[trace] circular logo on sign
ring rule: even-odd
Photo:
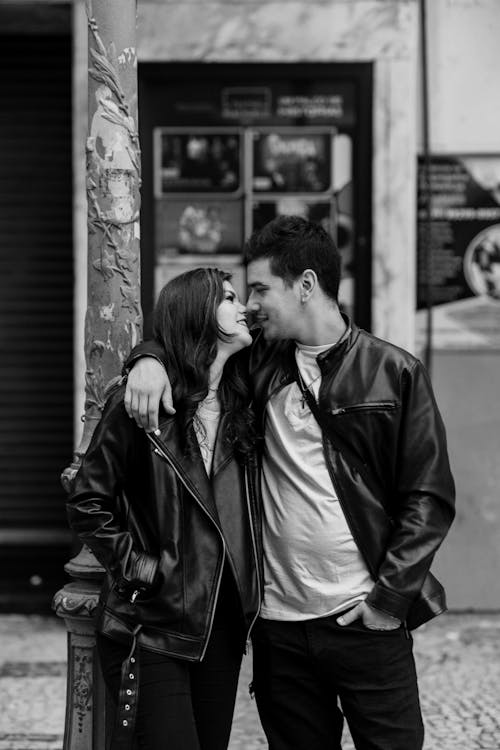
[[[483,230],[477,234],[469,244],[464,255],[464,274],[469,287],[476,295],[487,296],[493,299],[500,300],[500,224],[496,224]]]

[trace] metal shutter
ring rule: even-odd
[[[47,567],[55,570],[67,560],[67,528],[63,492],[59,482],[60,472],[71,461],[73,407],[72,300],[73,296],[71,162],[71,40],[69,36],[13,36],[0,36],[0,438],[0,581],[21,571],[5,570],[8,557],[23,567],[23,576],[45,576]]]

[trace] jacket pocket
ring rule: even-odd
[[[339,407],[329,410],[330,416],[339,416],[353,412],[376,411],[387,411],[397,409],[399,405],[397,401],[376,401],[374,402],[368,402],[357,404],[353,404],[343,407]]]

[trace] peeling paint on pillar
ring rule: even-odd
[[[101,414],[109,387],[119,380],[124,359],[141,336],[139,219],[140,199],[140,154],[137,123],[137,62],[135,50],[136,16],[136,0],[86,0],[89,31],[89,114],[87,148],[88,248],[88,302],[85,323],[85,410],[83,435],[72,462],[60,478],[67,492],[71,490],[74,478]],[[100,671],[95,663],[94,613],[104,570],[88,547],[84,544],[78,555],[66,564],[65,570],[74,580],[55,595],[52,605],[58,616],[63,617],[68,629],[68,685],[64,739],[64,747],[73,750],[92,750],[105,747],[109,732],[105,688]]]
[[[142,335],[142,315],[140,305],[140,239],[139,222],[140,200],[140,154],[137,117],[137,59],[135,41],[136,7],[134,0],[86,0],[89,33],[89,115],[87,149],[88,247],[88,305],[85,322],[86,391],[83,439],[77,450],[77,458],[86,450],[95,425],[101,414],[109,388],[120,379],[123,361]]]

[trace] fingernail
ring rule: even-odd
[[[337,623],[341,625],[345,625],[345,621],[343,617],[342,616],[337,619]]]
[[[159,428],[156,428],[154,431],[154,435],[157,436],[159,436],[161,433]]]

